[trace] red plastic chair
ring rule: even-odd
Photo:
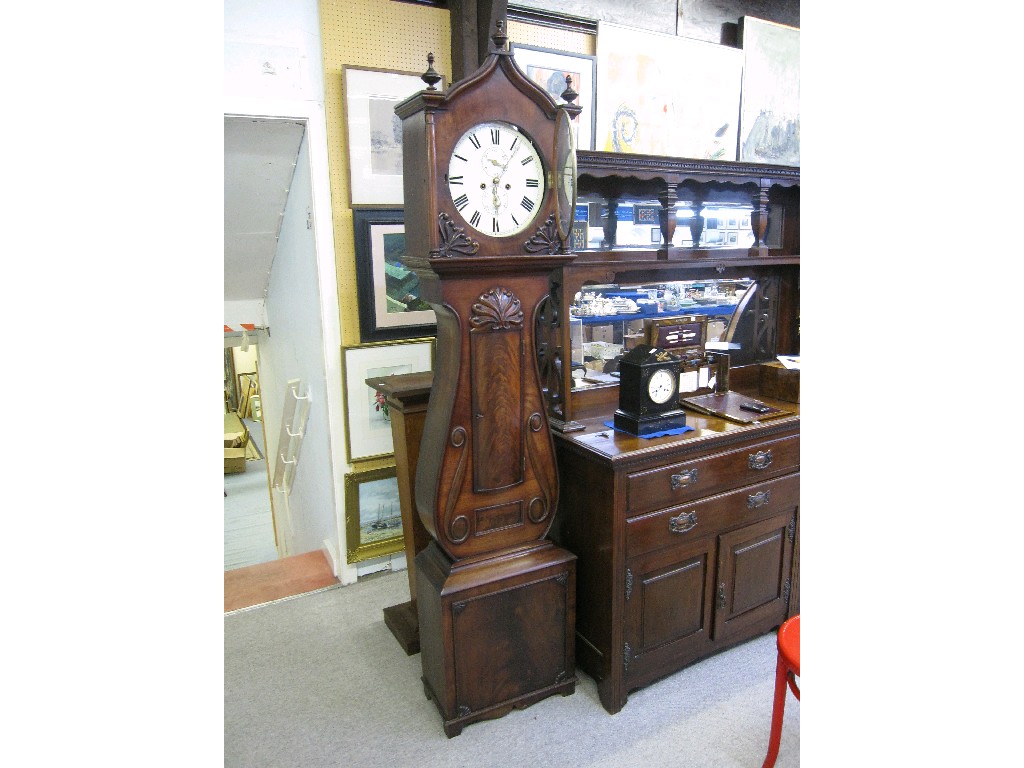
[[[800,676],[800,616],[796,615],[782,624],[779,630],[777,640],[778,654],[773,707],[768,752],[761,768],[773,768],[779,750],[787,686],[791,689],[796,698],[800,700],[800,692],[795,678]]]

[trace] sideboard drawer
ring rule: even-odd
[[[641,554],[703,537],[706,533],[715,533],[793,508],[799,505],[799,475],[791,475],[686,504],[630,519],[626,523],[626,555],[627,559]]]
[[[763,478],[776,476],[793,471],[799,466],[799,434],[743,448],[657,468],[628,474],[626,481],[627,516],[648,512],[720,492],[732,488],[757,482]]]

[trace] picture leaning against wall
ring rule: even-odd
[[[740,123],[740,160],[791,166],[800,166],[800,29],[747,16],[741,19],[740,35],[744,56],[744,68]]]
[[[743,54],[741,50],[711,43],[621,26],[601,21],[598,26],[597,51],[598,68],[596,150],[719,160],[736,160]]]

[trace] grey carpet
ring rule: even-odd
[[[400,572],[372,576],[355,584],[225,615],[225,767],[478,768],[500,766],[624,768],[649,765],[718,768],[759,768],[767,748],[776,655],[774,635],[768,634],[692,666],[632,695],[623,710],[612,717],[601,706],[594,681],[578,670],[579,683],[573,696],[549,698],[499,719],[470,724],[454,739],[444,737],[440,714],[423,693],[419,655],[406,656],[383,622],[382,608],[408,600],[407,574]],[[799,766],[800,703],[788,693],[778,768]]]

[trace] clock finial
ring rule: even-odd
[[[505,51],[508,40],[508,36],[505,31],[505,21],[503,18],[499,18],[495,23],[496,30],[491,38],[495,46],[497,51]]]
[[[428,68],[421,77],[421,78],[428,86],[427,90],[433,91],[436,90],[436,83],[440,81],[442,77],[433,67],[434,60],[434,55],[431,51],[427,56]]]
[[[566,102],[563,106],[573,119],[580,114],[582,110],[581,106],[573,103],[579,95],[572,87],[572,76],[567,74],[565,79],[566,81],[566,88],[559,96]]]

